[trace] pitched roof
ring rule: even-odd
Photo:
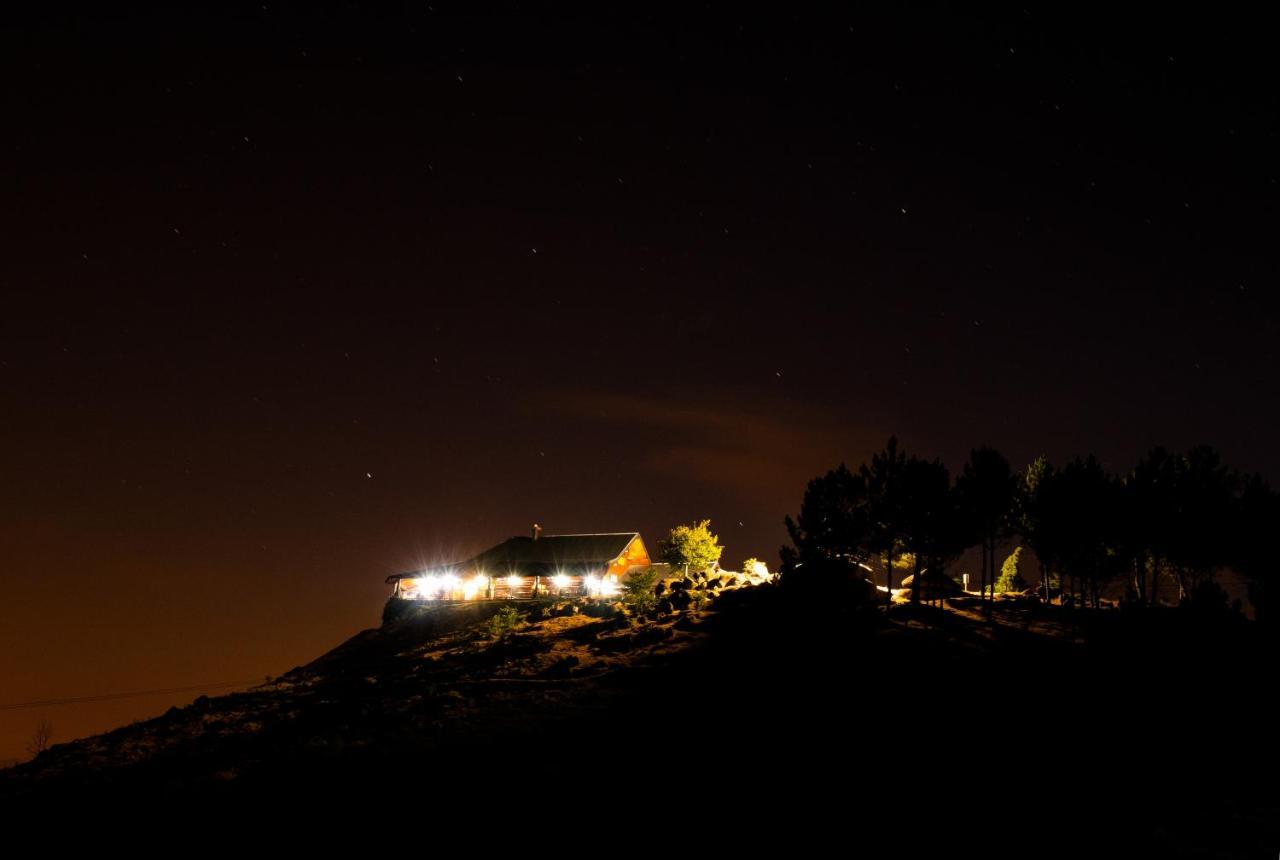
[[[616,533],[557,535],[540,535],[536,541],[528,536],[513,537],[489,549],[466,561],[438,566],[435,570],[457,572],[471,569],[484,570],[495,573],[507,570],[524,570],[530,573],[552,572],[556,569],[573,569],[602,567],[622,555],[631,541],[639,536],[637,531]],[[421,570],[388,576],[386,581],[390,583],[403,578],[411,578],[423,575]]]
[[[513,537],[477,555],[469,562],[477,567],[495,570],[526,565],[576,566],[590,564],[606,564],[623,554],[627,546],[638,536],[637,532],[560,535],[542,535],[536,541],[528,536]]]

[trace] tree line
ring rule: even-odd
[[[784,518],[791,545],[782,547],[783,579],[818,581],[883,564],[891,592],[895,565],[906,559],[913,574],[912,601],[920,601],[922,576],[941,576],[968,549],[980,547],[979,590],[988,612],[995,598],[998,545],[1014,538],[1033,552],[1040,566],[1039,592],[1043,599],[1097,608],[1106,589],[1122,580],[1126,600],[1140,605],[1226,599],[1214,575],[1228,567],[1246,577],[1257,621],[1272,621],[1276,574],[1268,538],[1280,532],[1280,497],[1259,475],[1245,475],[1226,466],[1214,448],[1200,444],[1180,454],[1156,447],[1124,474],[1110,474],[1092,454],[1058,466],[1041,457],[1017,471],[998,450],[985,446],[974,449],[955,480],[942,461],[909,455],[892,436],[884,448],[855,470],[842,464],[809,482],[797,516]]]

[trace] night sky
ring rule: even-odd
[[[782,7],[767,18],[692,4],[671,18],[643,4],[610,16],[437,2],[372,13],[349,5],[218,4],[218,11],[26,12],[3,25],[0,95],[0,704],[276,676],[378,621],[387,573],[468,554],[541,522],[549,532],[640,530],[652,545],[673,524],[709,516],[732,565],[753,554],[773,563],[807,479],[844,459],[856,465],[895,432],[909,450],[959,465],[973,445],[993,444],[1016,464],[1092,451],[1121,471],[1152,445],[1216,444],[1231,465],[1280,480],[1276,221],[1279,63],[1263,21],[1230,16],[1117,18],[1077,4],[964,10],[944,5],[840,15]],[[0,761],[17,757],[41,714],[61,740],[160,712],[191,694],[0,712]]]

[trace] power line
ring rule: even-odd
[[[147,696],[241,687],[260,682],[261,677],[245,681],[229,681],[187,686],[80,696],[12,703],[0,705],[0,711],[7,711],[85,703],[115,700]]]

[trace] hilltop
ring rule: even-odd
[[[482,804],[605,806],[614,814],[642,800],[650,816],[665,810],[715,818],[723,810],[768,809],[773,820],[800,812],[808,822],[863,826],[922,816],[961,823],[1069,821],[1076,836],[1120,829],[1126,839],[1143,846],[1189,845],[1222,856],[1243,856],[1275,831],[1274,794],[1225,793],[1241,773],[1276,760],[1262,686],[1247,681],[1258,668],[1240,657],[1254,647],[1247,622],[1224,622],[1210,638],[1183,637],[1184,619],[1172,611],[1127,618],[1117,611],[1077,615],[1025,601],[1002,602],[990,623],[963,598],[946,608],[897,606],[889,614],[868,605],[824,605],[766,586],[725,593],[708,606],[637,620],[604,603],[524,602],[525,623],[500,639],[491,631],[492,604],[435,608],[357,635],[329,653],[249,691],[198,700],[154,719],[51,748],[35,760],[0,774],[0,798],[7,803],[83,802],[280,804],[338,797],[443,810]]]

